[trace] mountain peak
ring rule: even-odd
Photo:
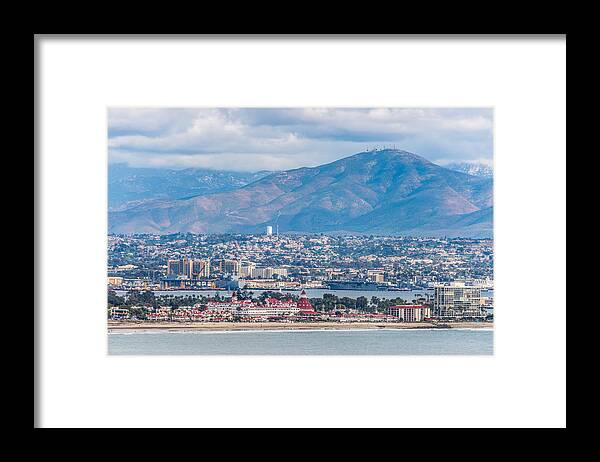
[[[367,150],[350,156],[344,159],[359,158],[364,158],[369,157],[375,159],[384,159],[388,160],[395,159],[400,160],[417,161],[429,164],[432,163],[424,157],[408,151],[394,148],[385,148],[383,149],[379,149]]]
[[[111,232],[153,232],[166,233],[182,231],[205,233],[232,232],[251,233],[260,231],[277,220],[281,232],[351,232],[385,234],[477,236],[491,236],[491,214],[481,214],[492,205],[492,185],[489,179],[460,174],[439,166],[416,154],[401,149],[388,148],[364,151],[317,167],[294,169],[273,174],[231,191],[207,194],[150,207],[114,213],[109,218]]]

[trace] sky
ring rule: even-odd
[[[475,162],[492,166],[493,140],[493,110],[489,108],[439,109],[395,108],[118,108],[108,108],[108,151],[110,163],[125,163],[132,167],[181,168],[193,167],[237,171],[279,170],[320,165],[369,149],[388,147],[410,151],[440,165],[456,162]]]

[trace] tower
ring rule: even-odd
[[[297,303],[297,308],[299,308],[300,313],[307,314],[311,313],[315,313],[315,311],[306,294],[305,290],[303,289],[300,294],[299,299]]]

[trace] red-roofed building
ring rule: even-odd
[[[297,303],[297,308],[299,309],[299,313],[302,314],[312,314],[316,313],[306,294],[305,290],[302,290]]]

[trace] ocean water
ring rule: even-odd
[[[493,355],[493,329],[415,329],[409,330],[377,329],[353,330],[243,331],[213,332],[158,331],[128,332],[113,332],[108,334],[108,353],[112,355]]]

